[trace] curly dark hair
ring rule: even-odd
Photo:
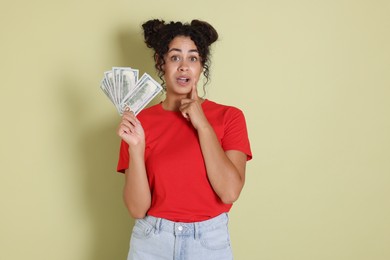
[[[154,51],[155,68],[157,69],[159,78],[163,81],[162,86],[165,88],[165,82],[163,78],[164,74],[163,66],[165,63],[163,56],[168,52],[170,43],[176,36],[183,36],[190,37],[197,47],[203,68],[203,73],[206,79],[205,86],[209,80],[209,70],[210,62],[209,58],[210,52],[210,45],[218,39],[218,33],[209,23],[198,20],[192,20],[191,23],[171,22],[167,23],[163,20],[154,19],[145,22],[142,26],[144,33],[144,37],[147,47],[152,48]]]

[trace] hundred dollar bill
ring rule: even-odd
[[[134,91],[129,93],[124,99],[120,106],[120,110],[121,110],[120,114],[122,114],[125,108],[129,106],[136,116],[158,93],[162,91],[161,85],[157,82],[148,74],[144,73],[143,75],[137,83],[136,87]]]
[[[114,93],[115,97],[116,95],[117,101],[120,101],[120,90],[121,82],[120,84],[121,74],[121,68],[119,67],[113,67],[112,70],[112,80]]]
[[[111,102],[115,104],[114,99],[112,97],[108,87],[105,82],[105,80],[104,78],[101,82],[100,86],[102,90],[110,100]]]
[[[103,79],[100,86],[103,91],[110,100],[116,107],[118,110],[119,108],[112,93],[112,91],[109,83],[108,83],[106,78],[103,78]]]
[[[136,88],[136,84],[138,81],[138,77],[139,71],[135,69],[129,68],[122,68],[121,70],[120,81],[120,85],[119,92],[120,90],[119,97],[122,102],[128,93],[132,93],[135,89]]]
[[[119,104],[120,102],[119,98],[118,98],[115,90],[114,77],[114,73],[111,71],[107,71],[104,73],[105,77],[105,83],[109,89],[109,91],[111,94],[115,102],[115,104]]]

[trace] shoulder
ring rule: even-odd
[[[155,115],[159,113],[160,111],[160,107],[161,107],[160,103],[153,105],[149,107],[143,109],[137,116],[138,119],[141,119],[150,117]]]
[[[152,125],[161,118],[161,108],[160,110],[161,105],[159,104],[155,104],[140,111],[138,115],[137,116],[138,120],[140,121],[144,128],[147,127],[149,127],[149,125]]]
[[[204,109],[205,113],[212,115],[221,116],[225,118],[226,119],[227,118],[239,116],[243,116],[243,114],[242,110],[236,107],[228,105],[220,104],[210,100],[206,99],[204,103]]]

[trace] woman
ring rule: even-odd
[[[189,24],[174,22],[167,23],[159,20],[150,20],[143,24],[145,43],[154,50],[155,63],[166,92],[165,101],[141,111],[137,117],[129,110],[124,113],[117,132],[122,139],[119,161],[117,171],[125,173],[124,200],[129,212],[136,220],[131,239],[128,259],[200,259],[205,260],[232,259],[228,228],[228,214],[233,202],[237,200],[244,184],[246,161],[252,158],[244,116],[240,110],[234,107],[221,105],[198,96],[197,84],[202,72],[207,80],[209,76],[209,46],[219,38],[216,30],[206,22],[194,20]]]

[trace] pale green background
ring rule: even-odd
[[[231,213],[231,234],[235,258],[241,260],[390,260],[390,2],[386,0],[301,0],[181,1],[69,0],[1,1],[0,30],[1,95],[0,196],[0,259],[115,260],[125,259],[132,222],[121,199],[123,176],[115,172],[119,141],[115,133],[119,118],[113,106],[98,88],[104,71],[114,66],[132,66],[155,75],[150,52],[142,42],[140,23],[151,18],[188,21],[194,18],[206,19],[217,28],[221,37],[213,49],[212,80],[208,88],[208,99],[240,107],[246,116],[254,157],[247,167],[247,182],[239,201],[235,204]]]

